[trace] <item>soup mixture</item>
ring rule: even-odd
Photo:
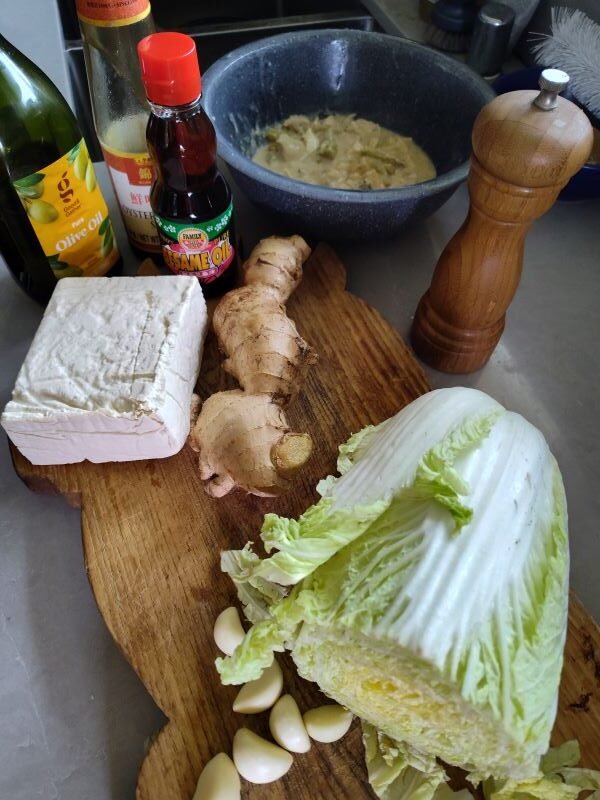
[[[368,190],[383,189],[418,183],[435,178],[436,171],[431,159],[411,138],[399,135],[370,121],[350,115],[334,115],[312,118],[302,115],[293,115],[265,132],[266,143],[258,149],[253,158],[255,162],[273,171],[291,178],[318,185],[353,190]]]

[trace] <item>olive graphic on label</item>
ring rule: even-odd
[[[114,245],[114,240],[112,235],[110,235],[105,237],[102,244],[100,248],[100,254],[103,259],[112,252]]]
[[[36,184],[29,187],[18,188],[18,194],[23,198],[32,199],[36,199],[40,198],[43,194],[44,190],[44,186],[43,179]]]
[[[34,199],[29,203],[28,210],[28,214],[32,219],[41,224],[48,224],[54,222],[59,216],[58,212],[54,206],[44,200]]]
[[[87,191],[91,193],[95,190],[97,183],[94,168],[92,162],[88,161],[85,173],[85,182]]]
[[[102,241],[99,250],[101,258],[106,258],[111,253],[115,247],[115,243],[112,225],[108,216],[103,219],[103,220],[99,227],[98,232]]]
[[[86,151],[84,147],[80,147],[75,158],[73,166],[75,175],[79,180],[86,180],[86,172],[88,165],[89,159]]]
[[[111,253],[113,248],[115,245],[115,241],[112,234],[112,231],[109,230],[104,237],[100,246],[100,255],[104,258]]]
[[[19,197],[25,208],[27,208],[27,201],[40,198],[44,192],[44,173],[36,173],[18,180],[13,184]]]

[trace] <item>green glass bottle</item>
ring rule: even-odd
[[[65,99],[42,71],[0,35],[0,251],[12,274],[26,292],[40,302],[46,304],[59,278],[69,276],[103,276],[116,267],[120,259],[106,204],[96,180],[96,176],[77,122]]]

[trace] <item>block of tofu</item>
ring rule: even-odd
[[[191,396],[197,379],[208,322],[206,304],[197,278],[176,275],[151,277],[65,278],[58,283],[16,381],[12,397],[0,421],[15,446],[34,464],[63,464],[83,461],[106,462],[168,457],[181,450],[189,433]]]

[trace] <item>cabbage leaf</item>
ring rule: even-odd
[[[438,790],[447,782],[447,777],[443,769],[433,757],[420,754],[404,742],[395,742],[367,723],[363,721],[363,741],[369,781],[374,792],[380,800],[435,800],[440,800]]]
[[[542,776],[525,780],[498,780],[491,778],[483,783],[485,800],[571,800],[577,798],[582,791],[596,790],[588,800],[594,800],[594,796],[600,789],[600,771],[576,767],[580,759],[579,742],[571,740],[555,748],[551,748],[542,758],[540,764]]]

